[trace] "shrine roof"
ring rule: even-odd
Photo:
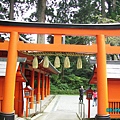
[[[40,27],[49,28],[47,27],[52,28],[71,28],[86,29],[120,29],[120,23],[116,23],[102,24],[71,24],[57,23],[48,23],[34,22],[18,22],[10,20],[0,20],[0,25],[9,26],[19,26],[23,27],[21,26],[30,27]]]
[[[116,79],[120,80],[120,61],[107,61],[106,63],[107,75],[107,79]],[[89,82],[91,84],[97,84],[97,67],[96,60],[91,60],[90,63],[93,64],[94,64],[93,70],[93,74],[92,77]]]

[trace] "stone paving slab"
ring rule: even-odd
[[[60,119],[60,120],[68,120],[68,119],[65,119],[65,116],[71,116],[69,120],[78,120],[78,117],[76,117],[77,115],[76,114],[79,114],[79,107],[78,106],[79,105],[79,96],[78,95],[56,95],[55,97],[54,95],[51,95],[45,98],[45,100],[44,101],[42,101],[42,109],[41,110],[43,111],[40,114],[37,114],[31,118],[28,119],[28,120],[48,120],[48,118],[50,118],[51,117],[52,119],[51,120],[59,120],[58,118],[59,118],[59,116],[63,117],[62,119]],[[90,116],[91,118],[94,118],[97,112],[97,107],[95,106],[95,107],[92,107],[92,100],[90,101],[91,105],[90,106],[91,108],[90,109],[91,109],[91,113],[90,113]],[[87,114],[88,113],[88,100],[86,100],[86,96],[84,96],[84,104],[85,104],[85,117],[87,118],[88,115]],[[19,119],[15,119],[15,120],[25,120],[25,119],[19,118]],[[56,116],[56,117],[58,116],[58,118],[56,118],[54,117],[54,119],[52,118],[52,116]],[[73,115],[75,117],[77,118],[71,119]],[[35,108],[33,109],[33,112],[35,111]],[[56,116],[56,114],[58,115]],[[39,110],[39,108],[38,109]],[[62,115],[62,116],[61,115]],[[64,116],[64,117],[63,116]]]
[[[79,106],[79,96],[77,95],[57,95],[48,106],[44,111],[43,115],[42,115],[37,119],[35,120],[49,120],[47,119],[55,120],[59,120],[60,117],[60,120],[79,120],[77,116],[79,114],[78,110],[79,112],[78,104]],[[92,107],[92,99],[90,103],[91,103],[90,107],[91,105],[91,112],[90,116],[93,117],[95,117],[96,113],[97,107]],[[86,100],[86,96],[84,96],[85,111],[85,115],[86,119],[88,115],[87,116],[88,110],[87,112],[88,108],[88,101]],[[69,117],[70,115],[70,119]]]
[[[55,111],[53,112],[51,112],[46,115],[44,115],[37,119],[35,120],[79,120],[79,119],[76,114],[76,113],[71,112],[57,111],[58,112]]]

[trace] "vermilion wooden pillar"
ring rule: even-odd
[[[37,97],[36,95],[37,104],[41,103],[40,102],[40,80],[41,76],[40,75],[41,73],[39,71],[38,76],[38,80],[37,85],[38,83],[37,90]]]
[[[4,92],[3,97],[2,112],[0,114],[0,120],[14,120],[14,101],[15,85],[16,73],[17,57],[17,45],[19,36],[17,32],[11,32],[10,34],[10,38],[8,50],[7,65],[6,70],[6,74],[4,84],[4,90],[3,90]]]
[[[41,99],[44,100],[44,96],[46,95],[44,95],[45,85],[45,74],[42,74],[42,92]]]
[[[109,120],[110,118],[109,114],[106,111],[106,110],[108,107],[108,91],[107,82],[107,78],[106,63],[106,55],[105,40],[105,36],[103,35],[98,35],[97,38],[97,84],[98,100],[98,113],[95,118],[97,120]]]
[[[48,75],[46,75],[46,88],[45,93],[45,97],[47,97],[48,93]]]
[[[48,87],[47,94],[50,95],[50,76],[48,74]]]
[[[31,93],[30,103],[31,101],[30,106],[30,108],[33,109],[34,107],[34,101],[33,103],[34,99],[34,91],[33,89]],[[32,70],[31,79],[31,87],[34,89],[34,73],[34,69]]]

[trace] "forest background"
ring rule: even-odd
[[[120,21],[120,1],[118,0],[0,0],[0,19],[7,20],[21,21],[30,22],[36,22],[55,23],[76,24],[94,24],[115,23],[119,23]],[[59,75],[51,75],[51,93],[58,94],[78,94],[78,90],[81,85],[86,89],[89,87],[89,81],[91,78],[93,74],[93,65],[90,64],[90,59],[92,58],[96,59],[96,55],[83,55],[83,54],[80,56],[82,60],[82,67],[81,69],[77,69],[76,64],[77,66],[77,60],[78,56],[68,56],[70,60],[70,68],[64,68],[64,61],[66,54],[58,57],[60,57],[61,64],[60,68],[56,68],[61,72]],[[95,43],[96,43],[96,41],[95,37],[90,37],[86,36],[82,37],[74,36],[65,36],[65,44],[74,44],[89,45]],[[46,40],[44,35],[37,35],[37,40],[33,35],[21,34],[21,36],[30,42],[45,43],[45,39]],[[120,37],[106,37],[106,44],[109,44],[113,46],[120,46]],[[119,60],[119,55],[107,55],[107,60]],[[49,58],[52,64],[54,64],[54,62],[55,56],[49,56]],[[51,43],[53,41],[50,39],[47,39],[47,42]],[[5,36],[2,32],[0,36],[0,37]],[[92,85],[92,88],[95,88],[97,86]],[[35,87],[37,83],[38,82],[35,82]],[[51,38],[51,36],[46,37]]]

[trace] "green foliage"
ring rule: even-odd
[[[60,94],[64,95],[62,94],[73,95],[79,95],[79,93],[78,89],[74,90],[66,89],[68,90],[60,90],[58,89],[54,91],[51,90],[51,94]]]
[[[65,89],[61,89],[57,87],[51,83],[50,87],[51,85],[51,94],[71,94],[72,95],[79,94],[79,93],[78,89],[73,89],[75,90],[68,88],[70,89],[66,88],[68,89],[63,88]],[[67,86],[66,84],[65,87]],[[63,84],[63,86],[64,86],[64,85]]]
[[[79,73],[81,71],[77,70],[75,65],[75,68],[74,67],[73,65],[72,67],[68,69],[64,69],[63,71],[64,71],[64,75],[62,71],[62,73],[58,75],[52,75],[51,78],[51,82],[52,84],[51,89],[53,93],[53,91],[56,92],[56,90],[60,92],[64,90],[67,91],[65,90],[70,91],[68,90],[72,91],[71,90],[75,91],[77,88],[77,91],[82,84],[86,89],[89,85],[88,84],[90,78],[91,75],[92,76],[92,70],[88,70],[88,72],[84,72],[80,75],[82,75],[82,77],[78,77],[80,76]],[[76,69],[74,72],[73,73],[73,69],[75,69]],[[75,75],[77,72],[78,71],[78,75]],[[91,74],[90,76],[89,75],[90,74]],[[88,77],[87,75],[88,74]]]
[[[54,85],[51,83],[50,86],[51,91],[56,91],[58,88]]]
[[[58,87],[57,85],[58,89],[62,90],[66,90],[69,89],[68,84],[66,83],[60,83],[59,85],[58,83]]]

